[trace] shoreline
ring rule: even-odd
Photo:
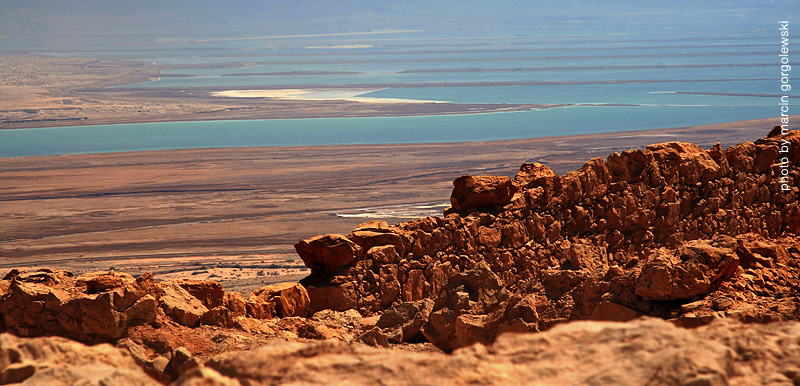
[[[350,100],[329,98],[321,99],[238,98],[216,97],[210,94],[214,92],[248,89],[266,91],[258,87],[138,88],[120,86],[146,83],[163,76],[162,70],[169,67],[142,61],[82,58],[62,58],[23,53],[0,53],[0,64],[15,76],[0,81],[0,97],[4,98],[0,111],[0,130],[144,123],[304,118],[420,116],[447,115],[528,110],[552,106],[543,104],[467,103],[438,103],[434,101],[401,101],[384,98]],[[279,88],[302,89],[311,94],[326,90],[333,94],[349,90],[376,90],[384,87],[353,86],[349,87],[308,85]],[[90,73],[76,73],[75,69],[91,66]]]
[[[207,116],[200,115],[208,112],[172,112],[149,116],[125,116],[91,117],[84,115],[78,117],[48,118],[33,120],[12,120],[0,123],[0,130],[57,128],[62,127],[181,122],[238,121],[260,120],[362,118],[432,116],[495,113],[564,107],[568,105],[522,104],[483,104],[409,100],[399,101],[386,98],[387,103],[377,98],[323,99],[296,99],[270,98],[267,106],[257,104],[263,98],[240,98],[218,97],[218,100],[208,100],[212,103],[230,99],[238,105],[218,106],[218,110],[209,112]]]
[[[504,139],[470,140],[404,142],[347,143],[327,144],[293,145],[278,144],[274,145],[216,146],[206,146],[132,150],[105,150],[78,152],[66,152],[57,154],[25,155],[18,155],[0,156],[0,160],[20,158],[81,155],[100,154],[114,154],[156,152],[168,152],[237,149],[302,149],[306,150],[319,149],[335,149],[344,147],[359,146],[367,148],[372,147],[409,147],[424,145],[457,146],[475,144],[486,144],[490,146],[506,144],[523,143],[544,143],[558,141],[581,140],[587,138],[592,139],[615,138],[626,140],[640,137],[657,139],[661,137],[667,138],[674,137],[679,132],[687,136],[688,131],[695,130],[706,132],[715,128],[733,128],[750,125],[757,126],[768,126],[771,122],[777,124],[777,118],[758,118],[749,120],[717,123],[693,126],[686,126],[633,130],[601,132],[597,133],[575,134]],[[5,130],[23,130],[52,129],[79,127],[107,126],[105,125],[77,125],[65,126]],[[112,125],[200,122],[205,121],[171,121],[167,122],[116,123]],[[476,112],[464,113],[480,115],[507,112],[515,112],[516,110],[506,111]],[[694,139],[686,141],[700,144],[704,143],[702,136],[690,136]],[[251,121],[247,119],[218,120],[219,122]],[[292,119],[335,119],[333,118],[287,118]],[[794,115],[789,118],[800,120],[800,115]],[[722,140],[723,145],[736,142]],[[744,138],[739,132],[735,137],[739,139]],[[386,118],[384,117],[362,117],[365,118]],[[361,117],[340,117],[344,119]],[[707,147],[714,144],[708,142]]]

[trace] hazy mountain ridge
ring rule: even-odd
[[[167,3],[151,0],[133,2],[92,0],[79,2],[19,1],[12,0],[0,4],[0,34],[11,40],[23,38],[68,37],[76,38],[88,35],[128,35],[197,38],[328,33],[347,33],[391,29],[420,29],[443,32],[500,29],[538,29],[550,23],[568,23],[569,28],[580,28],[585,24],[618,27],[622,24],[638,25],[642,28],[675,28],[676,16],[680,16],[681,23],[691,23],[698,27],[755,21],[766,24],[776,18],[793,12],[798,2],[780,2],[730,1],[703,3],[682,0],[663,4],[591,1],[587,2],[550,0],[533,3],[509,0],[489,4],[477,1],[441,2],[410,1],[406,2],[380,3],[358,0],[331,2],[315,0],[287,3],[247,0],[223,3],[205,0],[199,1],[178,0]]]

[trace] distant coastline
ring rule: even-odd
[[[36,129],[0,130],[0,158],[30,156],[208,148],[275,147],[354,145],[384,145],[418,143],[463,143],[508,140],[521,140],[561,136],[588,135],[597,137],[623,135],[648,135],[664,130],[691,127],[705,130],[709,127],[721,127],[749,125],[764,127],[774,123],[774,117],[721,123],[697,118],[703,126],[681,125],[669,125],[676,119],[664,111],[665,107],[636,107],[580,106],[584,109],[593,109],[595,119],[586,121],[587,113],[573,114],[571,108],[461,115],[294,119],[237,120],[223,121],[196,121],[53,127]],[[609,108],[624,109],[614,112],[614,120],[601,120]],[[702,115],[704,107],[697,107],[694,115]],[[540,122],[535,126],[525,126],[537,118]],[[649,114],[652,119],[648,122],[638,122]],[[689,115],[681,122],[689,122]],[[637,109],[634,115],[629,109]],[[495,127],[487,131],[485,127]]]

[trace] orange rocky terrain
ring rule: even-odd
[[[265,286],[248,296],[226,291],[216,282],[191,280],[159,281],[148,273],[137,278],[114,271],[78,275],[59,270],[10,271],[0,283],[0,342],[0,383],[175,385],[380,384],[394,385],[443,384],[507,385],[518,384],[800,385],[800,212],[799,171],[794,165],[789,172],[789,191],[781,191],[776,175],[781,141],[788,141],[790,164],[800,165],[800,133],[782,136],[774,129],[766,138],[725,148],[717,145],[707,150],[686,142],[663,143],[592,159],[578,170],[559,176],[540,163],[523,164],[515,177],[466,176],[455,179],[450,208],[443,215],[392,225],[378,220],[361,224],[348,235],[322,235],[298,242],[294,248],[312,273],[302,281]]]

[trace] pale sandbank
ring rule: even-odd
[[[273,90],[230,90],[215,92],[211,92],[211,96],[237,98],[269,98],[287,100],[339,100],[368,103],[450,103],[445,101],[425,100],[390,98],[381,98],[367,97],[361,96],[366,94],[382,90],[384,89],[277,89]]]

